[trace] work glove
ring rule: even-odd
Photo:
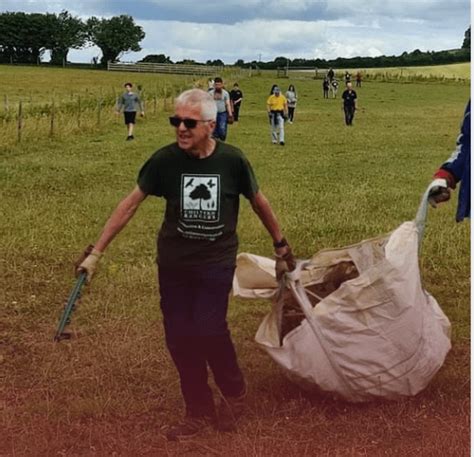
[[[447,180],[442,178],[438,178],[432,181],[428,195],[428,201],[433,208],[436,208],[438,204],[446,201],[450,199],[450,189],[449,191]]]
[[[93,245],[89,245],[81,255],[75,263],[76,269],[76,275],[78,275],[82,272],[86,272],[87,277],[86,278],[87,283],[89,284],[96,269],[98,261],[99,261],[103,253],[95,249]]]
[[[278,282],[279,282],[286,272],[293,271],[296,267],[296,260],[293,255],[291,247],[288,245],[285,247],[287,251],[283,254],[275,254],[275,259],[276,261],[275,266],[276,278]]]

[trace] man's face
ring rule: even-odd
[[[127,92],[131,92],[132,91],[132,87],[130,85],[126,85],[125,87],[127,91]]]
[[[221,92],[223,88],[223,82],[215,82],[214,85],[214,87],[217,92]]]
[[[193,119],[199,121],[195,128],[186,128],[183,122],[176,128],[176,139],[180,148],[189,152],[198,151],[205,146],[215,127],[215,120],[203,119],[200,108],[198,107],[191,107],[184,105],[178,105],[175,109],[175,116],[176,116],[182,119]]]

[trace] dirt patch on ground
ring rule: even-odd
[[[221,434],[211,430],[188,443],[168,443],[164,436],[166,425],[180,417],[182,406],[176,374],[164,347],[161,329],[158,323],[150,324],[114,320],[104,322],[77,338],[57,344],[51,342],[52,330],[50,325],[15,333],[10,326],[3,326],[0,353],[1,390],[0,394],[1,428],[0,456],[147,456],[170,455],[203,456],[286,456],[290,455],[373,456],[468,456],[470,440],[470,349],[468,344],[454,346],[443,367],[428,388],[417,397],[395,402],[380,402],[358,405],[337,401],[326,395],[305,393],[285,378],[277,366],[260,351],[254,351],[254,342],[244,341],[238,349],[250,386],[247,410],[237,433]]]

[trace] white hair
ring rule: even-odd
[[[203,90],[194,88],[183,92],[175,99],[175,107],[185,105],[189,107],[199,107],[203,120],[215,120],[217,116],[217,109],[215,101],[209,93]]]

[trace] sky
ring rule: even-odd
[[[414,50],[431,51],[460,48],[471,19],[470,0],[219,0],[84,0],[80,1],[56,0],[0,0],[0,11],[45,12],[58,13],[65,9],[73,15],[86,19],[92,16],[107,17],[128,14],[144,29],[146,36],[141,43],[142,51],[126,53],[120,61],[137,61],[149,54],[165,54],[175,61],[191,59],[201,62],[217,59],[232,65],[237,59],[270,61],[279,56],[310,59],[315,58],[331,59],[341,57],[396,55]],[[93,56],[100,57],[101,53],[95,46],[79,50],[71,50],[68,59],[77,62],[90,62]]]

